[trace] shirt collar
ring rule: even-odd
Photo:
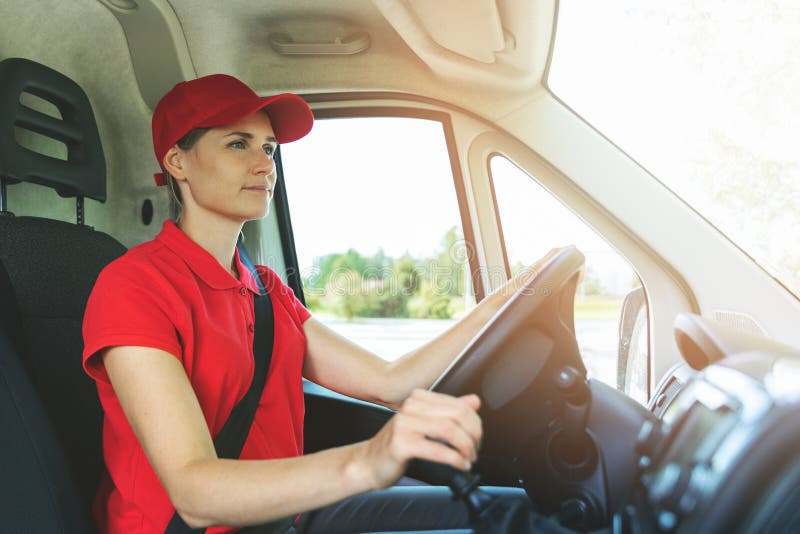
[[[240,279],[239,281],[226,269],[207,251],[189,237],[171,220],[166,220],[161,231],[155,239],[167,247],[179,256],[196,275],[212,288],[217,289],[230,289],[243,286],[255,294],[259,294],[258,286],[250,270],[242,263],[237,249],[235,252],[234,259]]]

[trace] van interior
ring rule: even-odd
[[[663,6],[620,0],[600,6],[585,0],[374,0],[245,2],[240,0],[5,0],[0,7],[0,462],[0,510],[7,532],[96,533],[90,509],[102,468],[102,414],[94,384],[81,368],[83,310],[99,271],[127,250],[153,238],[177,210],[167,188],[155,188],[150,118],[159,98],[180,81],[215,73],[234,74],[262,95],[290,92],[301,95],[313,110],[316,125],[307,139],[281,147],[276,158],[279,179],[270,216],[244,225],[243,242],[255,262],[273,268],[309,309],[338,332],[390,359],[431,340],[526,265],[558,249],[461,352],[432,388],[448,394],[479,393],[485,438],[474,472],[483,484],[524,488],[536,512],[575,532],[800,532],[800,254],[795,106],[800,111],[795,31],[800,13],[790,1],[754,2],[746,7],[686,2]],[[390,410],[305,382],[305,453],[370,438],[394,413]],[[418,465],[407,474],[424,482],[443,482]]]

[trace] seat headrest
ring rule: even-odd
[[[88,197],[102,202],[106,201],[106,175],[105,160],[99,134],[91,105],[84,91],[72,80],[52,69],[30,60],[19,58],[11,58],[0,61],[0,177],[8,183],[30,182],[53,188],[63,197]],[[67,161],[38,153],[21,146],[15,138],[15,128],[22,128],[64,143],[67,148]],[[22,104],[19,99],[23,93],[28,93],[51,103],[57,107],[62,118],[58,119],[32,109]]]

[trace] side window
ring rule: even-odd
[[[454,180],[442,122],[415,118],[373,117],[317,120],[311,133],[303,140],[280,147],[294,238],[306,304],[318,319],[342,335],[387,359],[394,359],[436,337],[475,306]]]
[[[575,329],[582,356],[590,377],[624,390],[641,403],[647,402],[647,350],[641,351],[641,344],[647,333],[646,312],[636,313],[644,308],[643,290],[633,291],[641,287],[641,282],[627,261],[577,216],[556,199],[533,178],[503,156],[492,156],[490,168],[509,266],[512,273],[544,256],[551,248],[573,244],[584,254],[586,260],[583,280],[578,288],[575,304]],[[637,302],[637,306],[627,331],[634,335],[623,341],[628,346],[631,361],[618,361],[620,346],[620,324],[624,299],[629,293],[632,297],[626,302]]]

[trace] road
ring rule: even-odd
[[[358,318],[351,321],[330,317],[314,316],[343,336],[388,360],[393,360],[425,343],[454,324],[455,320],[409,319]],[[618,336],[617,332],[618,324],[616,320],[585,320],[576,322],[576,336],[589,375],[615,387]]]

